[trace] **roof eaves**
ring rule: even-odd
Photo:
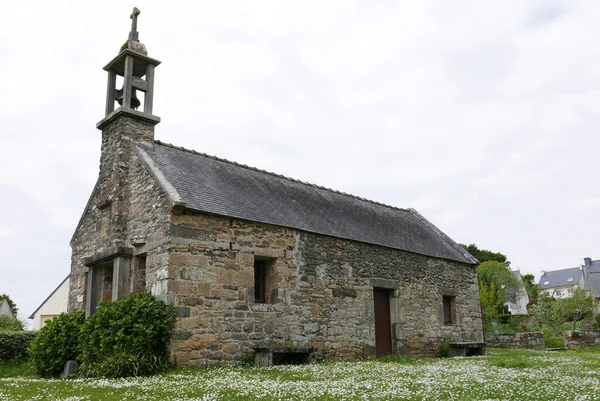
[[[174,204],[185,206],[185,204],[182,199],[180,195],[171,183],[167,179],[151,158],[142,147],[142,145],[138,144],[134,148],[137,154],[140,158],[150,173],[157,183]]]
[[[66,277],[52,292],[28,318],[33,320],[35,315],[44,305],[56,292],[65,282],[65,281],[69,279],[70,275],[70,274],[66,276]]]

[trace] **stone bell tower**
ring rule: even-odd
[[[131,16],[132,24],[128,39],[122,46],[118,55],[107,64],[103,69],[108,72],[107,92],[106,99],[105,117],[97,124],[97,128],[103,130],[119,117],[124,115],[147,124],[152,127],[160,122],[160,118],[153,115],[154,75],[155,67],[159,65],[160,61],[147,56],[146,46],[139,42],[139,35],[137,31],[137,18],[141,12],[135,7]],[[137,91],[143,92],[144,96],[143,112],[136,109],[142,104],[137,97]],[[120,90],[116,88],[117,75],[123,77],[123,86]],[[148,140],[153,133],[153,127],[151,131],[144,133]],[[115,111],[115,102],[118,102],[119,106]]]
[[[74,278],[79,271],[85,279],[72,285],[71,294],[79,294],[81,300],[72,297],[71,304],[84,303],[88,316],[94,313],[99,302],[115,300],[129,294],[136,266],[135,247],[139,241],[131,237],[132,211],[135,207],[135,202],[132,198],[133,188],[140,183],[137,147],[154,147],[154,127],[161,119],[153,114],[154,77],[155,67],[161,64],[158,60],[148,57],[146,47],[139,41],[137,29],[139,10],[135,7],[131,16],[132,24],[128,39],[121,47],[119,53],[103,68],[108,74],[105,113],[104,117],[96,126],[102,133],[102,139],[99,178],[85,213],[87,225],[78,227],[71,243],[73,250],[73,262],[72,273]],[[122,77],[122,88],[117,89],[118,77]]]

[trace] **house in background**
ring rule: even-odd
[[[105,116],[96,126],[102,131],[100,171],[98,179],[73,236],[69,310],[80,308],[93,315],[100,301],[116,300],[133,292],[146,291],[174,306],[179,315],[170,346],[178,365],[234,363],[259,347],[292,345],[315,348],[325,358],[359,358],[398,354],[413,356],[439,356],[442,342],[483,342],[483,329],[475,266],[478,261],[415,210],[397,208],[154,140],[155,127],[161,119],[152,114],[154,71],[161,61],[148,57],[146,47],[138,41],[136,9],[130,36],[118,55],[104,67],[108,74]],[[117,77],[123,77],[123,90],[116,90]]]
[[[508,312],[513,315],[518,314],[528,314],[527,306],[529,299],[526,289],[523,283],[522,277],[519,270],[512,270],[513,275],[517,278],[519,285],[515,293],[511,294],[509,300],[504,305],[508,308]]]
[[[590,293],[593,298],[596,302],[597,311],[600,311],[600,260],[591,260],[591,258],[584,258],[583,272],[586,277]]]
[[[68,275],[28,318],[33,320],[32,329],[34,330],[38,330],[44,327],[46,321],[67,311],[67,306],[69,286],[69,277]]]
[[[540,295],[558,298],[568,298],[573,296],[575,289],[580,288],[587,291],[589,288],[586,277],[581,266],[572,268],[550,271],[542,271],[542,275],[538,283],[540,290]]]
[[[7,300],[0,300],[0,315],[3,315],[8,316],[12,318],[16,318],[17,317],[13,314],[12,309],[10,306],[10,305]]]

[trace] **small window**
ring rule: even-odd
[[[266,302],[266,260],[254,260],[254,280],[255,298],[255,302],[260,303]]]
[[[455,297],[453,296],[443,296],[443,305],[444,323],[447,324],[453,324],[454,322],[454,303]]]
[[[567,280],[567,282],[573,282],[574,278],[573,277],[569,277]]]
[[[567,292],[569,294],[573,294],[573,289],[568,289]]]
[[[556,296],[560,297],[561,295],[561,290],[556,290],[555,293]]]
[[[146,254],[140,254],[133,259],[132,273],[130,279],[131,280],[130,285],[130,292],[141,292],[145,291],[146,287]]]
[[[549,281],[545,281],[544,280],[543,285],[548,285],[549,283]]]

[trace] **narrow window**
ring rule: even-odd
[[[444,323],[447,324],[453,324],[454,322],[453,316],[454,300],[455,296],[443,296],[443,303]]]
[[[135,257],[133,261],[133,266],[131,278],[130,277],[131,283],[131,292],[141,292],[145,291],[146,287],[146,254],[142,254]]]
[[[255,298],[255,302],[260,303],[266,302],[266,260],[254,260],[254,278]]]

